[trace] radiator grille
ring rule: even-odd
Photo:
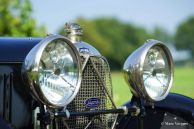
[[[113,103],[109,97],[109,96],[112,97],[112,87],[111,82],[110,71],[107,61],[100,57],[90,57],[87,62],[84,69],[82,76],[82,81],[80,90],[78,94],[74,100],[67,106],[67,109],[71,112],[85,111],[92,110],[112,109],[115,108]],[[114,118],[112,115],[108,114],[104,115],[92,116],[87,116],[71,117],[68,120],[60,119],[57,120],[57,128],[60,129],[64,129],[68,128],[73,129],[83,129],[87,127],[87,129],[109,129],[108,124],[109,126],[113,122]],[[92,108],[87,108],[85,105],[85,101],[90,98],[94,98],[92,97],[99,98],[100,100],[100,104],[98,107]],[[84,56],[82,57],[82,64],[85,60]]]

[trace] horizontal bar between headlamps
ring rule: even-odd
[[[116,109],[100,110],[92,110],[88,111],[74,112],[69,112],[69,114],[66,113],[68,112],[58,112],[54,114],[54,117],[64,117],[79,116],[86,116],[93,115],[108,114],[122,114],[126,115],[130,112],[131,113],[135,113],[139,112],[137,107],[132,107],[130,108],[124,107]]]

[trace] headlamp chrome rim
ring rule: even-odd
[[[23,64],[22,71],[24,79],[24,80],[27,79],[27,85],[30,85],[30,90],[31,90],[34,97],[39,101],[51,108],[58,108],[65,107],[74,99],[78,92],[80,88],[81,82],[81,60],[79,54],[76,47],[74,46],[72,42],[65,37],[58,35],[49,35],[37,44],[28,54]],[[49,101],[41,89],[39,81],[39,66],[41,57],[43,52],[47,45],[48,45],[54,41],[56,40],[60,40],[67,44],[72,51],[76,58],[78,70],[78,77],[77,84],[75,90],[71,96],[67,101],[60,103],[55,103],[55,104]]]
[[[174,73],[173,63],[172,56],[169,49],[161,42],[156,40],[150,39],[151,40],[147,40],[144,45],[139,48],[128,57],[124,64],[123,71],[125,79],[129,85],[131,92],[137,97],[139,97],[149,101],[159,101],[165,99],[169,92],[172,86],[173,79]],[[162,96],[153,98],[148,94],[146,89],[144,85],[143,74],[143,68],[145,59],[148,52],[151,48],[156,47],[154,46],[159,46],[164,52],[167,59],[169,65],[170,75],[170,79],[168,87],[166,91]]]

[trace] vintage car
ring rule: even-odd
[[[67,23],[65,29],[66,36],[56,35],[49,35],[43,38],[37,38],[27,37],[23,38],[5,37],[0,37],[0,129],[194,129],[194,99],[179,94],[169,93],[173,80],[173,62],[171,54],[169,50],[162,42],[153,39],[148,40],[127,58],[124,64],[123,69],[124,77],[133,95],[132,99],[127,102],[120,107],[116,107],[113,97],[110,70],[109,65],[105,57],[102,56],[99,51],[89,44],[85,42],[81,41],[82,29],[78,24],[72,23]]]

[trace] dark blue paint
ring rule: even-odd
[[[98,98],[88,98],[85,102],[85,106],[88,108],[94,108],[99,106],[100,104],[100,99]]]
[[[12,129],[5,121],[1,119],[1,116],[0,118],[0,129]]]
[[[151,126],[154,127],[151,125],[157,125],[157,123],[160,127],[161,125],[160,121],[163,121],[164,117],[164,114],[159,114],[162,112],[168,112],[175,115],[176,116],[180,117],[186,121],[191,124],[194,125],[194,123],[190,123],[192,121],[194,121],[194,99],[190,98],[186,96],[180,95],[181,94],[170,93],[164,100],[157,102],[154,103],[154,110],[151,106],[151,105],[146,103],[144,104],[146,113],[144,121],[144,126],[148,127],[149,125],[149,129],[152,129]],[[129,114],[127,115],[119,115],[117,122],[119,123],[116,128],[117,129],[121,129],[119,128],[125,129],[129,129],[127,128],[133,129],[137,129],[137,117],[132,117],[129,112]],[[133,107],[133,104],[136,103],[136,100],[133,100],[129,101],[125,104],[123,104],[129,108]],[[154,114],[155,114],[158,113],[154,118],[153,115]],[[150,124],[150,123],[154,123],[155,124]],[[193,126],[191,128],[193,129]],[[159,124],[158,122],[159,120]],[[155,127],[154,129],[156,129]],[[148,121],[149,120],[151,121]]]
[[[79,52],[82,53],[89,53],[90,52],[88,48],[79,48]]]
[[[8,37],[0,37],[0,62],[23,62],[26,56],[31,49],[43,39],[41,38],[24,38]]]

